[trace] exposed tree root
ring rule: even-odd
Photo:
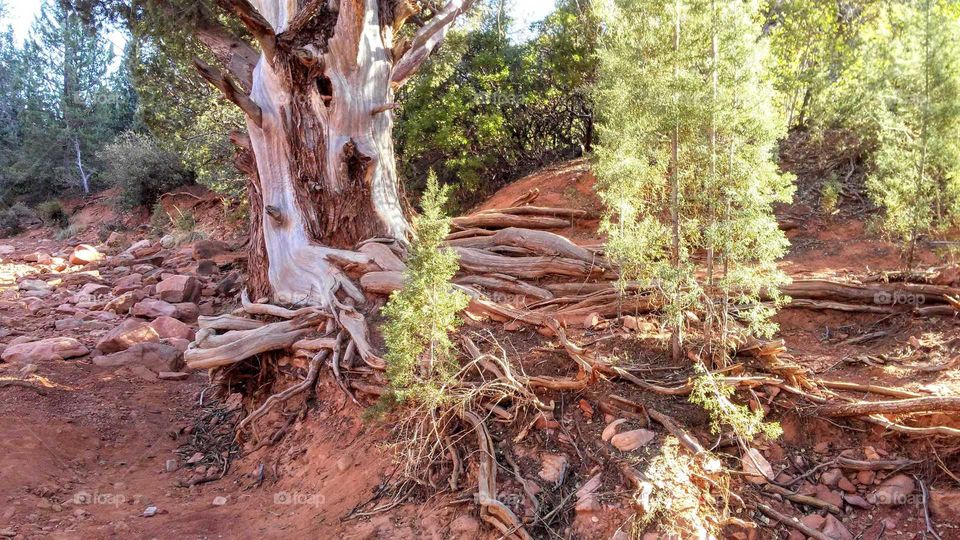
[[[316,383],[319,373],[319,368],[329,351],[321,351],[314,356],[310,363],[308,372],[303,381],[279,393],[272,395],[257,409],[244,418],[237,426],[238,433],[253,422],[267,413],[278,403],[285,401],[298,394],[311,389]]]
[[[768,517],[800,532],[809,537],[819,540],[832,540],[823,533],[804,524],[798,519],[787,516],[766,505],[758,503],[757,508],[761,513]]]
[[[937,411],[960,411],[960,397],[922,397],[890,401],[845,403],[839,404],[829,404],[820,408],[819,413],[827,416],[836,417],[867,416],[877,414],[896,414]]]

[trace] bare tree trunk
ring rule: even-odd
[[[197,35],[231,71],[233,78],[198,60],[194,61],[203,76],[246,113],[249,138],[235,137],[235,142],[251,153],[244,159],[251,175],[252,249],[249,266],[252,289],[278,303],[331,305],[346,297],[362,304],[364,295],[329,258],[348,262],[362,259],[352,251],[360,241],[373,237],[391,237],[405,242],[409,229],[398,185],[392,137],[394,89],[408,79],[441,41],[450,24],[468,7],[468,1],[452,0],[421,27],[409,43],[394,44],[394,33],[413,12],[407,2],[386,0],[312,0],[305,3],[288,0],[218,0],[221,5],[239,18],[254,36],[262,51],[251,75],[244,70],[242,59],[250,56],[242,48],[224,48],[232,39],[210,20]]]
[[[91,175],[84,168],[82,160],[82,155],[79,140],[77,136],[74,136],[73,140],[76,158],[76,163],[79,171],[81,186],[85,194],[89,194],[90,192],[89,180]]]

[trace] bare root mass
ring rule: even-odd
[[[570,225],[570,220],[588,217],[575,211],[527,206],[484,212],[456,220],[446,243],[460,254],[461,269],[453,282],[472,298],[465,314],[469,326],[482,326],[482,321],[533,327],[547,344],[564,353],[574,373],[564,376],[526,375],[521,359],[511,358],[490,334],[466,331],[460,336],[465,359],[453,380],[442,389],[443,400],[405,412],[395,431],[401,474],[394,479],[393,502],[356,508],[353,518],[389,509],[416,485],[428,491],[460,491],[470,474],[468,462],[475,461],[476,499],[483,519],[506,537],[529,538],[529,529],[553,521],[547,509],[531,521],[497,500],[497,473],[506,467],[496,456],[510,456],[494,445],[490,425],[515,426],[520,439],[538,422],[549,421],[556,401],[565,393],[580,393],[593,386],[614,381],[635,387],[648,395],[687,397],[694,387],[691,383],[668,386],[652,381],[598,353],[592,343],[579,344],[568,336],[568,329],[617,324],[660,309],[658,292],[639,283],[616,284],[617,274],[600,248],[583,247],[545,229]],[[349,401],[359,404],[388,393],[384,362],[377,354],[367,320],[388,294],[403,287],[404,247],[389,239],[370,239],[351,252],[333,251],[327,258],[367,294],[357,295],[352,284],[330,290],[331,305],[280,306],[242,296],[242,305],[234,313],[200,319],[200,331],[184,358],[192,369],[210,369],[215,380],[234,389],[252,377],[261,385],[292,365],[301,375],[300,381],[264,399],[237,425],[242,438],[274,407],[295,396],[313,393],[325,366]],[[776,388],[798,406],[826,417],[857,419],[909,437],[951,438],[960,435],[960,430],[916,421],[921,414],[960,410],[957,398],[941,398],[890,388],[814,378],[787,353],[783,343],[740,336],[732,345],[739,362],[713,374],[722,382],[750,394],[758,388]],[[816,279],[794,281],[783,290],[793,299],[787,308],[896,313],[932,316],[956,314],[960,290],[950,287],[873,278],[858,283]],[[690,455],[707,455],[706,446],[677,420],[648,404],[612,394],[600,403],[608,413],[655,423],[675,437]],[[771,482],[765,492],[801,504],[839,513],[837,506]],[[761,503],[754,508],[769,518],[817,538]],[[692,363],[708,365],[694,339],[688,342],[687,356]],[[923,305],[893,302],[905,295],[923,295]],[[880,463],[859,463],[849,460],[839,466],[871,468],[887,466]],[[849,397],[877,395],[877,401]]]

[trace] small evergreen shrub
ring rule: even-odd
[[[448,198],[448,189],[440,187],[435,176],[430,174],[422,201],[423,213],[414,220],[415,237],[410,249],[403,289],[392,294],[382,312],[387,320],[384,330],[387,352],[387,374],[393,393],[391,400],[401,402],[409,398],[429,402],[441,400],[440,386],[455,374],[456,368],[449,333],[459,325],[457,313],[466,307],[469,300],[466,294],[454,289],[450,282],[458,268],[456,252],[441,245],[450,228],[450,219],[444,215],[442,208]]]
[[[36,210],[45,225],[52,227],[65,228],[69,223],[69,217],[60,200],[52,199],[38,204]]]
[[[820,205],[822,213],[826,215],[832,215],[838,210],[842,187],[835,174],[831,178],[824,182],[821,188]]]
[[[100,152],[99,157],[104,163],[103,179],[110,185],[120,189],[115,202],[119,208],[127,210],[156,203],[163,194],[178,187],[194,183],[194,175],[185,168],[180,158],[174,153],[164,149],[155,141],[148,137],[133,133],[128,133],[119,137]]]

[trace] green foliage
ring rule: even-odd
[[[44,200],[67,191],[88,193],[97,187],[98,162],[93,153],[122,130],[130,127],[135,98],[129,91],[123,70],[111,70],[115,55],[104,36],[66,3],[48,1],[43,4],[40,17],[32,24],[30,36],[18,50],[8,40],[1,47],[11,69],[0,76],[7,85],[0,92],[5,116],[13,123],[6,126],[10,133],[0,144],[0,179],[4,184],[0,195],[6,198],[23,197],[33,201]]]
[[[61,241],[67,240],[79,234],[85,230],[85,228],[76,224],[74,224],[65,227],[57,231],[54,235],[54,239]]]
[[[180,186],[192,184],[194,180],[193,174],[186,169],[177,155],[160,147],[156,141],[147,136],[131,133],[126,133],[100,151],[99,158],[104,164],[103,179],[110,185],[119,188],[116,203],[120,208],[129,209],[154,204],[162,194]]]
[[[697,1],[610,0],[600,9],[606,31],[601,47],[599,81],[595,95],[600,141],[595,155],[598,192],[607,209],[601,228],[608,235],[608,256],[620,267],[622,281],[645,280],[659,289],[665,305],[664,321],[681,337],[688,310],[706,310],[707,325],[720,324],[726,332],[726,315],[734,311],[751,332],[768,336],[775,328],[769,319],[774,309],[760,301],[763,290],[774,290],[786,280],[775,264],[785,251],[788,243],[777,225],[772,205],[792,200],[792,177],[779,172],[775,160],[776,142],[784,133],[784,126],[774,120],[773,92],[764,68],[766,48],[751,5],[732,0]],[[679,46],[675,45],[675,24],[680,16]],[[711,308],[714,301],[721,302],[718,318]],[[675,138],[677,159],[672,159]]]
[[[69,217],[65,209],[60,201],[55,199],[51,199],[37,205],[36,210],[43,222],[48,226],[62,228],[66,227],[69,221]]]
[[[878,16],[876,25],[856,69],[856,77],[844,88],[851,107],[863,111],[857,127],[876,143],[872,172],[866,182],[870,196],[883,209],[882,226],[891,237],[909,243],[908,264],[912,265],[915,245],[919,237],[926,235],[942,235],[960,224],[960,5],[944,0],[919,0],[889,4]]]
[[[863,32],[868,29],[874,16],[879,0],[768,0],[765,25],[769,28],[771,73],[777,93],[777,101],[789,127],[828,123],[835,113],[834,87],[837,82],[848,75],[848,71],[856,61],[861,50]]]
[[[22,203],[15,203],[15,204],[1,211],[0,212],[0,237],[7,237],[22,233],[26,226],[37,221],[37,217],[34,211]]]
[[[393,293],[382,312],[387,321],[383,328],[387,349],[387,376],[397,401],[412,399],[428,402],[438,402],[443,398],[438,389],[455,374],[456,364],[448,334],[459,325],[458,313],[468,305],[468,296],[454,289],[450,282],[458,268],[456,252],[441,245],[450,228],[450,220],[443,213],[443,206],[447,200],[448,188],[440,188],[435,176],[430,174],[422,201],[422,214],[414,219],[415,238],[410,248],[403,288]]]
[[[820,195],[820,206],[823,213],[829,215],[834,214],[838,208],[842,186],[835,173],[822,184]]]
[[[709,413],[711,420],[711,428],[714,434],[720,435],[725,427],[745,441],[752,441],[757,435],[763,435],[771,439],[777,438],[782,434],[782,430],[778,423],[772,423],[764,422],[764,415],[762,410],[752,411],[747,407],[733,403],[731,399],[734,394],[734,388],[724,383],[722,378],[711,373],[700,364],[696,364],[697,377],[693,379],[693,390],[689,398],[691,402],[701,406]]]
[[[455,196],[462,205],[469,204],[498,186],[544,164],[579,155],[590,146],[592,135],[592,109],[586,89],[595,74],[595,45],[600,25],[584,3],[568,0],[560,2],[556,11],[535,27],[532,40],[517,43],[510,39],[511,23],[500,2],[484,4],[478,19],[465,29],[453,29],[440,49],[399,93],[398,102],[402,104],[395,130],[399,171],[413,191],[421,192],[428,170],[436,170],[441,181],[455,187]]]

